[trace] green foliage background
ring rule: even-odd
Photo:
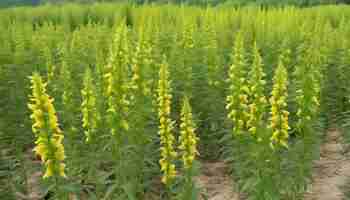
[[[350,0],[281,0],[222,0],[2,0],[0,3],[0,7],[20,6],[27,5],[34,5],[50,3],[56,4],[67,3],[90,3],[107,2],[111,2],[118,3],[125,2],[141,4],[148,3],[168,3],[181,4],[202,5],[220,5],[222,4],[227,5],[240,6],[251,5],[274,6],[284,6],[288,5],[303,6],[310,6],[326,4],[350,3]]]
[[[13,195],[17,192],[25,194],[29,193],[26,181],[30,172],[38,171],[38,165],[27,160],[32,159],[33,137],[27,104],[30,87],[28,76],[34,71],[38,71],[46,78],[49,67],[56,66],[56,76],[49,86],[49,93],[54,97],[61,125],[66,135],[65,145],[67,153],[68,179],[62,190],[77,194],[86,194],[92,199],[136,199],[152,191],[156,179],[160,176],[158,163],[159,155],[159,139],[157,135],[157,117],[154,104],[148,99],[135,106],[130,118],[132,130],[125,140],[129,142],[123,149],[125,166],[115,169],[114,156],[111,151],[111,143],[109,129],[101,126],[98,133],[100,139],[94,147],[84,144],[84,131],[81,126],[81,92],[84,73],[87,68],[91,68],[98,89],[97,93],[103,97],[98,80],[102,79],[99,67],[105,66],[110,55],[110,50],[116,27],[125,22],[128,28],[127,38],[130,49],[128,56],[134,58],[141,31],[143,29],[152,48],[153,69],[149,73],[149,79],[157,82],[157,70],[163,54],[168,58],[174,95],[172,107],[174,121],[178,120],[181,100],[184,94],[191,90],[194,117],[198,125],[198,133],[201,140],[200,145],[201,159],[217,159],[222,157],[231,162],[241,190],[249,194],[252,199],[259,199],[263,193],[265,199],[300,199],[309,181],[312,160],[318,157],[318,149],[324,128],[331,124],[350,108],[349,102],[350,84],[348,80],[350,61],[349,51],[350,17],[349,6],[321,6],[301,9],[293,7],[264,9],[255,7],[235,8],[223,5],[215,8],[203,8],[194,6],[115,4],[98,4],[90,5],[69,4],[61,6],[46,5],[33,8],[27,7],[4,9],[0,11],[0,162],[0,193],[6,195],[5,199],[17,199]],[[247,138],[232,140],[232,127],[226,116],[225,101],[228,86],[226,81],[228,68],[231,63],[232,45],[238,31],[244,31],[247,62],[251,63],[251,52],[253,41],[257,42],[263,59],[268,82],[266,92],[267,97],[272,85],[271,79],[280,54],[286,48],[291,50],[290,61],[287,66],[291,81],[289,105],[288,109],[292,113],[291,126],[295,124],[294,80],[292,74],[300,59],[299,48],[310,40],[321,53],[319,68],[322,72],[321,114],[318,120],[311,125],[310,138],[303,140],[291,131],[290,149],[273,154],[268,144],[262,145],[252,143]],[[62,92],[68,88],[72,93],[71,109],[64,108],[62,101]],[[261,168],[268,170],[263,179],[258,179],[250,174]],[[272,169],[269,162],[276,159],[275,154],[280,156],[282,165]],[[136,179],[130,185],[127,180],[131,177],[137,177],[133,173],[142,173],[142,180]],[[63,60],[68,64],[71,77],[62,72]],[[215,87],[211,86],[207,81],[209,76],[220,83]],[[50,182],[43,181],[42,186],[46,191],[50,189]],[[216,65],[219,69],[212,74],[207,67]],[[314,33],[308,38],[304,38],[303,32]],[[105,102],[101,102],[101,113],[105,112]],[[190,48],[184,48],[187,42],[195,44]],[[123,178],[121,183],[116,184],[119,175]],[[140,172],[140,163],[145,166]],[[152,85],[154,95],[156,86]],[[139,152],[143,152],[141,160]],[[267,131],[265,137],[269,136]]]

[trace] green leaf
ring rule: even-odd
[[[118,187],[118,184],[114,184],[110,186],[107,191],[105,195],[102,200],[106,200],[110,199],[110,197],[113,193]]]
[[[133,186],[132,187],[131,183],[129,183],[122,186],[122,187],[126,194],[127,194],[128,198],[128,200],[137,200],[136,195],[135,197],[135,192]]]

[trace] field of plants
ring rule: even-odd
[[[303,8],[288,7],[263,9],[258,7],[235,8],[224,6],[203,8],[194,6],[111,4],[104,3],[88,5],[69,4],[61,6],[18,7],[0,10],[0,200],[36,200],[47,199],[70,200],[267,200],[338,200],[350,198],[350,147],[350,7],[344,5]]]

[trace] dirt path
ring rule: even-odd
[[[201,195],[201,200],[239,200],[239,195],[233,191],[234,187],[233,181],[231,177],[228,172],[227,166],[224,162],[220,161],[216,161],[214,162],[203,162],[201,169],[202,172],[200,176],[196,177],[196,181],[198,185],[203,191]]]
[[[338,130],[334,129],[329,131],[327,135],[324,143],[321,147],[321,155],[320,159],[315,164],[314,169],[313,182],[309,192],[305,196],[305,200],[343,200],[344,196],[341,187],[345,185],[347,181],[350,176],[350,161],[349,157],[344,154],[344,149],[342,143],[342,137]]]

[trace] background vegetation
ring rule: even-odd
[[[67,199],[68,194],[90,199],[168,199],[177,198],[194,199],[197,189],[185,176],[198,173],[200,161],[222,159],[230,163],[239,190],[253,199],[277,200],[282,199],[300,199],[310,182],[312,161],[319,158],[319,146],[325,129],[336,123],[347,119],[346,113],[349,109],[350,42],[349,6],[333,5],[304,8],[293,7],[262,9],[255,7],[236,8],[226,5],[205,8],[196,6],[115,4],[75,4],[9,8],[0,11],[0,135],[0,191],[3,199],[16,199],[33,193],[32,175],[39,173],[40,178],[34,183],[40,186],[40,193],[49,198]],[[32,152],[37,136],[32,133],[32,112],[28,107],[32,91],[30,77],[36,71],[47,84],[47,94],[54,98],[53,104],[65,137],[63,143],[66,154],[66,179],[40,179],[45,167]],[[246,103],[254,99],[252,94],[248,100],[241,94],[248,95],[254,80],[247,80],[260,55],[264,74],[261,95],[269,99],[277,94],[272,89],[286,87],[278,104],[289,114],[287,131],[290,138],[284,140],[288,147],[271,148],[271,106],[277,106],[270,100],[266,102],[257,139],[244,127],[238,135],[237,124],[228,114],[240,107],[247,109]],[[198,147],[200,154],[192,169],[185,172],[180,156],[170,161],[180,171],[169,188],[160,183],[162,175],[159,162],[164,143],[177,146],[179,142],[166,142],[157,134],[159,130],[167,126],[176,139],[183,128],[181,113],[184,95],[189,99],[185,111],[195,123],[189,123],[199,137]],[[239,97],[239,105],[225,109],[228,96]],[[159,112],[162,94],[172,100]],[[163,81],[167,92],[161,93],[159,80]],[[164,112],[169,120],[159,120],[160,112]],[[240,66],[242,71],[236,70],[235,66]],[[91,133],[91,142],[86,142]],[[193,111],[193,117],[187,113]]]
[[[181,4],[202,5],[218,5],[222,4],[227,5],[241,6],[250,5],[276,6],[294,5],[297,6],[312,6],[326,4],[331,4],[350,3],[350,0],[282,0],[284,1],[276,0],[2,0],[0,3],[0,7],[20,6],[27,5],[36,5],[50,3],[58,4],[65,3],[86,3],[107,2],[111,2],[118,3],[125,2],[141,4],[148,3],[170,3]]]

